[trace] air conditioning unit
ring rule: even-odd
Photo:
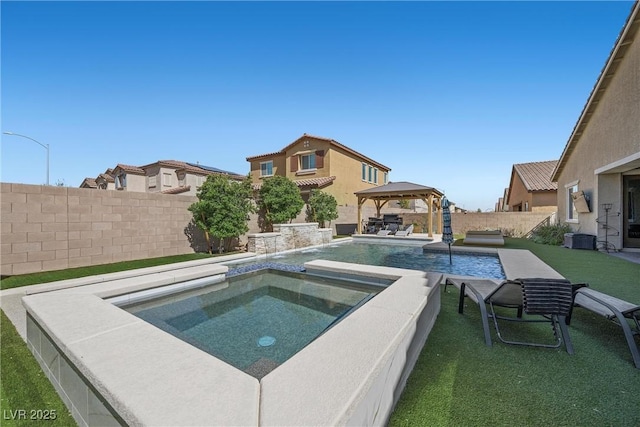
[[[569,248],[573,249],[577,249],[596,250],[596,236],[587,234],[575,233],[564,233],[564,242],[563,246]]]

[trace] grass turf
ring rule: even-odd
[[[583,309],[575,309],[570,331],[575,355],[568,355],[565,350],[506,345],[497,341],[493,327],[494,345],[488,348],[484,343],[479,310],[474,303],[468,301],[463,316],[457,313],[458,290],[449,286],[447,293],[443,294],[441,311],[390,421],[389,426],[459,426],[474,425],[511,426],[640,426],[640,370],[635,369],[621,328]],[[506,248],[529,250],[573,282],[587,282],[591,287],[635,303],[640,303],[640,266],[596,251],[582,251],[542,245],[519,239],[506,239]]]
[[[467,305],[464,316],[457,313],[458,291],[450,287],[443,295],[441,312],[389,423],[390,426],[461,426],[471,425],[512,426],[640,426],[640,370],[634,368],[629,351],[620,328],[600,317],[579,308],[575,311],[570,331],[576,354],[570,357],[563,349],[549,349],[513,346],[497,343],[492,347],[485,347],[477,305]],[[573,282],[588,282],[591,287],[635,303],[640,303],[640,264],[635,264],[593,251],[582,251],[542,245],[519,239],[506,239],[505,248],[529,250]],[[13,326],[2,312],[2,376],[1,381],[2,411],[21,409],[56,409],[60,425],[74,425],[65,408]],[[43,282],[38,276],[34,276],[10,287]],[[3,420],[2,425],[31,425],[35,424]],[[65,278],[75,277],[67,270]]]
[[[0,312],[0,373],[0,412],[2,417],[0,423],[3,427],[26,426],[72,426],[76,424],[50,382],[48,380],[17,331],[4,312]],[[46,416],[54,419],[42,419]]]
[[[172,256],[120,262],[115,263],[53,271],[12,276],[4,278],[0,281],[0,288],[1,290],[30,285],[83,277],[88,276],[148,267],[205,258],[218,255],[211,255],[200,253],[189,254]],[[231,253],[225,253],[224,255],[228,255]]]

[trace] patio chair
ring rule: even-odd
[[[395,234],[397,236],[406,236],[410,235],[413,231],[414,226],[412,225],[414,224],[410,224],[407,226],[402,230],[397,231]]]
[[[640,369],[640,353],[638,345],[634,339],[634,335],[640,335],[640,305],[636,305],[628,302],[592,289],[585,287],[577,290],[574,294],[574,298],[572,310],[567,319],[568,324],[570,323],[573,307],[581,307],[606,318],[618,325],[622,328],[636,368]]]
[[[503,343],[552,348],[559,348],[564,341],[566,351],[570,354],[574,353],[565,318],[570,314],[572,303],[572,284],[566,279],[524,278],[499,282],[484,279],[472,280],[447,278],[447,284],[453,284],[460,288],[459,305],[458,313],[463,314],[465,296],[469,298],[479,305],[480,310],[486,346],[492,346],[492,342],[488,319],[492,319],[498,337]],[[505,339],[500,331],[499,320],[515,322],[527,322],[531,323],[546,322],[551,324],[556,344],[520,341]],[[516,317],[496,313],[495,307],[499,307],[516,310]],[[523,311],[527,314],[527,318],[523,318]]]
[[[387,224],[382,230],[378,231],[377,235],[385,236],[389,235],[393,235],[397,232],[398,228],[397,224],[391,223],[393,224]]]

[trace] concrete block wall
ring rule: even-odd
[[[473,230],[490,230],[501,229],[506,236],[519,237],[523,236],[551,214],[553,212],[490,212],[462,213],[456,212],[451,214],[452,227],[454,234],[464,234],[468,231]],[[428,223],[428,214],[402,214],[404,224],[416,223],[422,225]],[[434,224],[434,233],[442,233],[437,230],[438,221],[434,214],[433,226]]]
[[[169,195],[109,190],[101,190],[6,183],[0,183],[1,222],[2,226],[0,239],[1,249],[0,274],[4,276],[79,267],[155,257],[192,253],[197,249],[204,247],[202,233],[190,226],[192,216],[187,208],[198,199],[192,196]]]

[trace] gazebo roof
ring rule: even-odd
[[[355,192],[355,195],[359,198],[386,200],[402,198],[407,199],[421,199],[433,195],[438,197],[442,197],[443,193],[432,187],[424,186],[409,182],[404,181],[400,182],[392,182],[385,185],[371,188]]]

